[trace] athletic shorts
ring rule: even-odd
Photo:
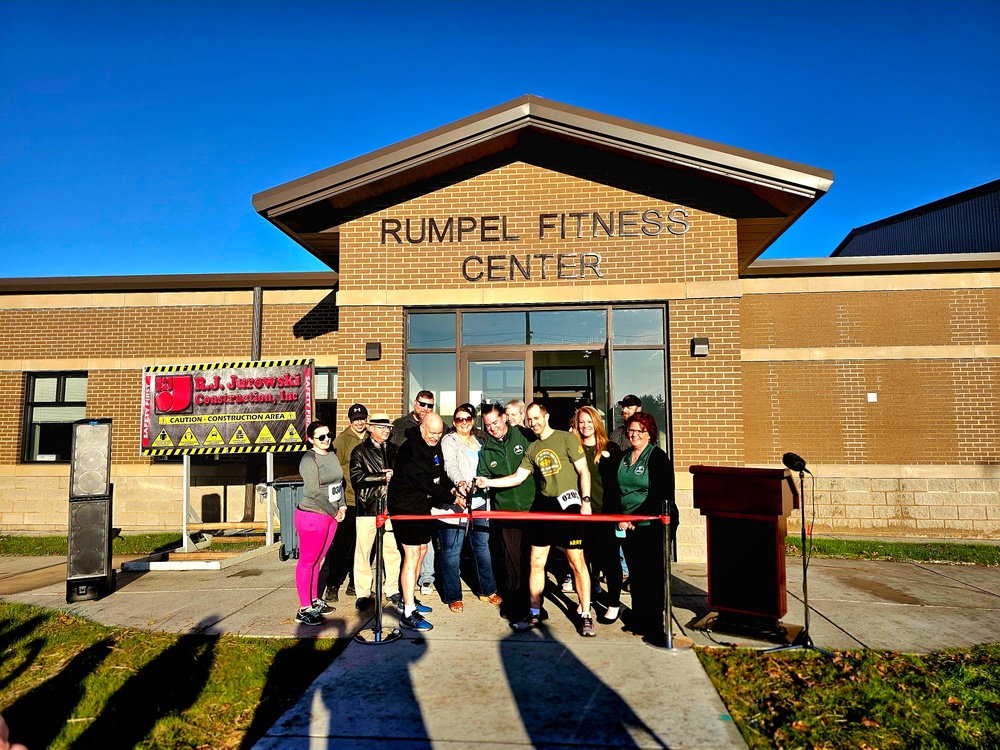
[[[583,549],[584,522],[566,520],[568,521],[532,521],[525,524],[527,540],[531,547],[547,547],[554,546],[566,549]],[[530,510],[537,512],[559,513],[571,517],[579,515],[580,507],[578,506],[568,511],[562,511],[552,498],[538,497]]]
[[[399,544],[410,546],[416,546],[426,544],[430,542],[435,522],[431,521],[406,521],[398,520],[392,522],[392,527],[396,539]]]

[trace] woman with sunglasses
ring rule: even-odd
[[[676,507],[674,503],[674,475],[672,463],[666,453],[657,446],[658,430],[655,419],[648,412],[635,412],[626,422],[625,426],[630,445],[616,465],[617,492],[610,496],[605,494],[605,513],[658,516],[670,512],[672,525],[676,527]],[[631,616],[625,628],[657,645],[665,644],[664,615],[665,605],[664,556],[664,526],[658,521],[625,521],[617,525],[625,534],[622,545],[630,573],[630,588],[632,596]]]
[[[332,434],[329,426],[321,421],[314,421],[306,428],[306,441],[312,448],[306,451],[300,462],[299,472],[303,479],[304,492],[295,512],[295,524],[299,537],[299,556],[295,576],[300,608],[295,618],[298,623],[313,626],[323,623],[322,616],[334,610],[317,595],[318,580],[323,560],[333,540],[339,522],[343,521],[346,513],[346,501],[344,495],[344,474],[339,460],[332,448]]]
[[[478,595],[482,601],[497,605],[502,603],[501,597],[497,594],[489,547],[489,523],[487,519],[477,520],[470,531],[467,520],[438,523],[438,563],[440,571],[442,599],[448,604],[450,611],[458,613],[463,611],[460,565],[461,552],[466,538],[470,540],[478,581]],[[475,408],[466,402],[454,410],[452,429],[441,441],[446,474],[466,498],[466,504],[474,510],[486,510],[485,490],[475,488],[475,478],[481,449],[484,442],[474,431]]]
[[[579,407],[571,420],[571,431],[578,436],[586,454],[591,476],[591,506],[594,514],[607,513],[606,506],[611,499],[610,495],[617,492],[617,466],[622,454],[621,449],[609,439],[600,414],[593,406]],[[620,539],[616,536],[617,524],[609,523],[586,523],[584,530],[584,555],[590,572],[592,592],[599,592],[600,573],[604,573],[607,588],[605,598],[600,603],[606,607],[606,613],[596,619],[603,624],[610,624],[619,619],[623,576],[620,558]]]

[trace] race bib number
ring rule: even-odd
[[[344,495],[344,489],[342,483],[328,485],[328,498],[331,504],[339,505]]]
[[[561,508],[565,510],[572,506],[582,506],[582,498],[576,490],[569,490],[562,493],[556,498]]]

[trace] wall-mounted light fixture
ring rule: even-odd
[[[381,359],[381,342],[367,342],[365,346],[365,355],[366,361],[377,361]]]
[[[690,341],[690,357],[707,357],[709,353],[709,338],[692,338]]]

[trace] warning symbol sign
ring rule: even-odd
[[[274,444],[276,441],[273,435],[265,423],[262,427],[255,442],[258,444]]]
[[[231,445],[247,445],[251,443],[242,425],[239,425],[228,443]]]
[[[160,433],[154,441],[152,445],[153,448],[162,448],[173,447],[173,442],[167,434],[166,430],[162,429]]]
[[[217,427],[213,427],[206,438],[203,444],[207,446],[212,445],[226,445],[224,440],[219,432]]]
[[[191,428],[187,428],[184,434],[181,438],[178,444],[181,447],[198,446],[199,443]]]
[[[293,424],[290,424],[286,430],[281,440],[282,443],[299,443],[303,442],[299,434],[296,430]]]

